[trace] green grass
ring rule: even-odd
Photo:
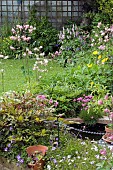
[[[12,90],[21,92],[22,91],[26,89],[28,84],[28,73],[27,76],[27,80],[25,76],[25,75],[22,70],[23,65],[26,71],[28,68],[25,63],[25,61],[24,59],[16,60],[12,59],[2,60],[1,58],[0,63],[0,70],[3,69],[4,69],[4,73],[3,74],[4,78],[2,80],[2,74],[0,71],[0,95],[4,92]],[[45,79],[45,82],[53,76],[55,75],[56,76],[59,71],[60,73],[64,71],[64,69],[59,66],[56,62],[51,60],[48,65],[47,68],[48,72],[40,73],[38,74],[43,76],[43,82]],[[35,85],[39,82],[36,82],[36,71],[33,71],[33,66],[35,62],[35,59],[29,59],[28,63],[29,67],[30,75],[30,87],[32,91],[33,89],[33,85]],[[4,84],[3,82],[4,80]]]

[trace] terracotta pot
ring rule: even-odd
[[[33,170],[43,170],[44,169],[45,161],[41,159],[39,161],[33,164],[34,163],[28,163],[28,167],[32,169]]]
[[[36,145],[32,146],[30,146],[26,149],[28,156],[30,156],[36,152],[37,151],[42,152],[42,155],[45,156],[48,149],[48,147],[47,146],[39,145],[34,146]]]
[[[47,146],[39,145],[34,146],[36,145],[32,146],[29,146],[26,150],[26,151],[28,155],[28,156],[32,156],[36,151],[41,152],[42,156],[44,157],[45,156],[48,149],[48,147]],[[33,164],[34,163],[30,164],[32,163],[28,163],[28,167],[32,169],[33,170],[43,170],[44,169],[45,161],[45,159],[44,161],[42,157],[41,159]]]
[[[105,128],[106,134],[113,134],[113,129],[109,128],[106,124]]]
[[[110,135],[109,137],[106,133],[103,137],[102,135],[102,139],[106,142],[109,143],[113,143],[113,140],[111,140],[109,139]]]

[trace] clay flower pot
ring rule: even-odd
[[[29,146],[26,150],[27,153],[30,158],[31,156],[32,161],[28,163],[28,167],[31,168],[33,169],[31,170],[43,170],[45,164],[45,160],[43,160],[44,156],[45,156],[48,149],[48,147],[41,145],[35,145],[37,146],[33,145],[35,146]],[[37,161],[35,158],[35,154],[38,153],[41,155],[40,159],[39,157]]]
[[[106,134],[101,138],[106,142],[109,143],[113,143],[113,134],[108,134],[110,135]]]
[[[44,169],[45,161],[46,160],[41,159],[35,163],[28,163],[28,167],[31,168],[33,169],[31,170],[43,170]]]
[[[26,149],[28,156],[29,156],[33,155],[36,151],[42,152],[42,155],[45,156],[48,149],[48,147],[43,145],[33,145],[35,146],[30,146]]]
[[[107,125],[105,127],[106,134],[113,134],[113,129]]]

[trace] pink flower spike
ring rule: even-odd
[[[106,155],[106,149],[102,149],[101,151],[100,149],[100,154],[102,155]]]

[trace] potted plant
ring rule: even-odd
[[[37,146],[33,145],[35,146],[30,146],[26,149],[28,156],[27,163],[28,161],[28,167],[33,169],[34,170],[43,170],[45,163],[44,156],[45,156],[48,149],[48,147],[41,145],[35,145]]]
[[[108,110],[109,115],[110,123],[105,126],[105,132],[106,132],[104,136],[102,138],[103,140],[110,143],[113,142],[113,112],[111,112]]]

